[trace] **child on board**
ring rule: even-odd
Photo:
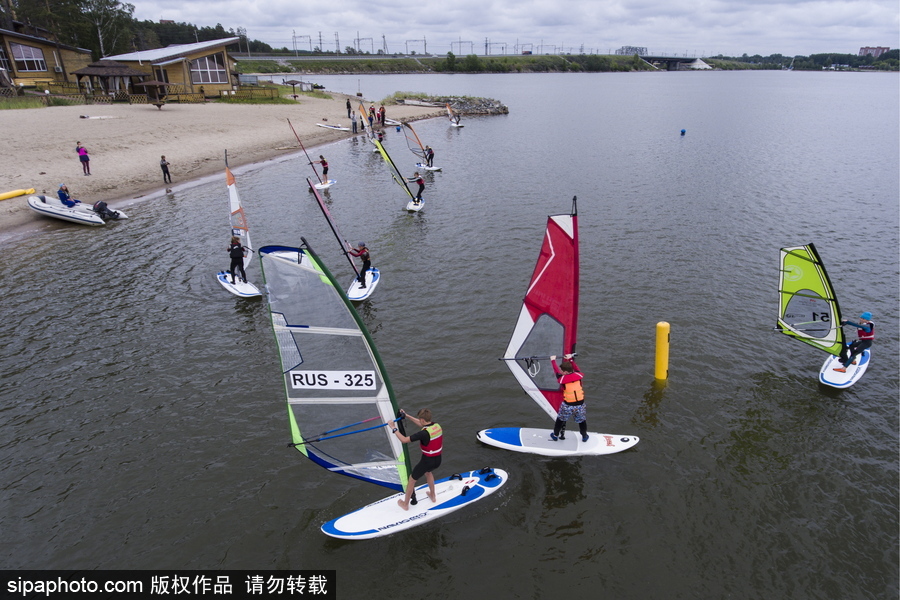
[[[841,319],[841,326],[847,324],[856,327],[858,339],[853,342],[842,350],[841,355],[841,362],[842,366],[834,368],[833,371],[846,372],[847,367],[852,364],[856,364],[856,357],[872,346],[875,337],[874,328],[874,324],[871,313],[867,311],[862,313],[859,318],[862,322],[858,323],[847,319]]]
[[[578,423],[583,442],[587,442],[589,438],[587,431],[586,414],[584,403],[584,394],[582,384],[583,375],[574,361],[574,354],[565,354],[563,363],[558,367],[555,355],[551,357],[551,364],[558,379],[563,393],[563,398],[553,430],[550,436],[553,441],[564,439],[564,427],[570,416],[574,415],[576,423]]]
[[[231,261],[229,270],[231,277],[231,283],[235,285],[235,269],[238,269],[240,273],[242,282],[246,284],[246,275],[243,264],[245,253],[245,248],[241,243],[239,237],[233,236],[229,245],[228,250]]]
[[[356,249],[351,248],[348,252],[355,257],[360,257],[363,261],[363,265],[357,278],[360,283],[360,288],[366,288],[366,274],[371,266],[371,261],[370,254],[366,246],[365,242],[359,241]]]
[[[411,498],[415,490],[416,481],[424,475],[428,484],[428,497],[433,503],[437,501],[433,472],[441,465],[442,439],[442,429],[440,425],[432,421],[432,415],[430,409],[424,408],[419,410],[416,417],[412,417],[400,409],[401,418],[408,419],[422,429],[408,437],[399,432],[398,428],[393,428],[392,433],[403,443],[419,442],[422,453],[420,461],[413,469],[406,486],[405,497],[397,501],[399,506],[404,510],[408,510]]]
[[[414,204],[419,204],[422,200],[422,194],[424,190],[425,186],[424,179],[420,176],[419,172],[415,172],[413,176],[407,179],[407,181],[416,183],[419,186],[414,199]]]

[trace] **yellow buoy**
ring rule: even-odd
[[[670,330],[670,324],[664,321],[657,323],[656,329],[656,347],[655,370],[655,378],[659,380],[665,380],[668,378],[669,356]]]
[[[32,188],[30,189],[23,189],[15,190],[4,193],[0,193],[0,200],[3,200],[24,195],[34,194],[36,190]]]

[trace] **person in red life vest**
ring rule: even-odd
[[[407,181],[416,183],[419,187],[415,195],[414,202],[416,205],[422,201],[422,194],[424,190],[425,186],[424,179],[420,176],[419,172],[415,172],[413,176],[407,179]]]
[[[578,423],[583,442],[588,441],[589,437],[587,433],[586,412],[584,404],[584,393],[582,385],[583,376],[574,360],[574,354],[566,354],[561,365],[557,367],[556,356],[551,356],[551,364],[558,379],[563,393],[563,401],[560,407],[553,431],[550,436],[553,441],[564,438],[564,427],[570,416],[574,415],[576,423]]]
[[[422,455],[420,462],[414,467],[407,483],[404,499],[398,500],[398,505],[404,510],[408,510],[411,498],[415,489],[416,481],[424,475],[427,481],[429,490],[427,493],[428,497],[432,502],[436,502],[436,493],[433,472],[441,465],[442,437],[442,429],[440,425],[432,421],[432,415],[430,409],[424,408],[419,411],[416,417],[406,414],[402,409],[399,411],[402,418],[407,419],[422,429],[408,437],[399,432],[398,428],[392,428],[393,434],[403,443],[419,442],[421,447]]]
[[[874,328],[874,324],[871,312],[865,312],[860,315],[861,324],[845,319],[841,320],[841,325],[848,324],[857,328],[858,339],[842,350],[841,357],[841,362],[842,366],[833,370],[840,372],[846,372],[846,368],[852,364],[856,364],[856,357],[872,346],[875,337]]]
[[[364,261],[357,280],[361,283],[361,288],[366,288],[366,274],[371,266],[371,261],[370,254],[366,246],[365,242],[359,241],[356,249],[349,249],[348,252],[355,257],[359,257]]]
[[[323,184],[328,182],[328,163],[321,154],[318,161],[313,161],[313,163],[318,163],[322,165],[323,172],[322,179]]]

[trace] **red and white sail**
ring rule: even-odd
[[[550,416],[555,419],[562,399],[558,381],[550,363],[550,356],[557,355],[557,365],[562,361],[563,354],[575,352],[579,294],[579,257],[576,198],[573,198],[571,214],[549,216],[540,253],[525,296],[515,328],[503,358],[517,380],[529,396]]]
[[[232,235],[238,237],[242,246],[252,251],[252,246],[249,234],[249,228],[245,214],[242,207],[240,197],[236,186],[235,177],[226,165],[226,182],[229,195],[230,209],[230,220]],[[246,252],[243,260],[245,269],[247,268],[252,260],[252,256],[250,252]]]

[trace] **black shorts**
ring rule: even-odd
[[[441,462],[441,455],[431,456],[423,455],[420,461],[413,469],[411,476],[414,480],[418,480],[428,472],[432,472],[440,466]]]

